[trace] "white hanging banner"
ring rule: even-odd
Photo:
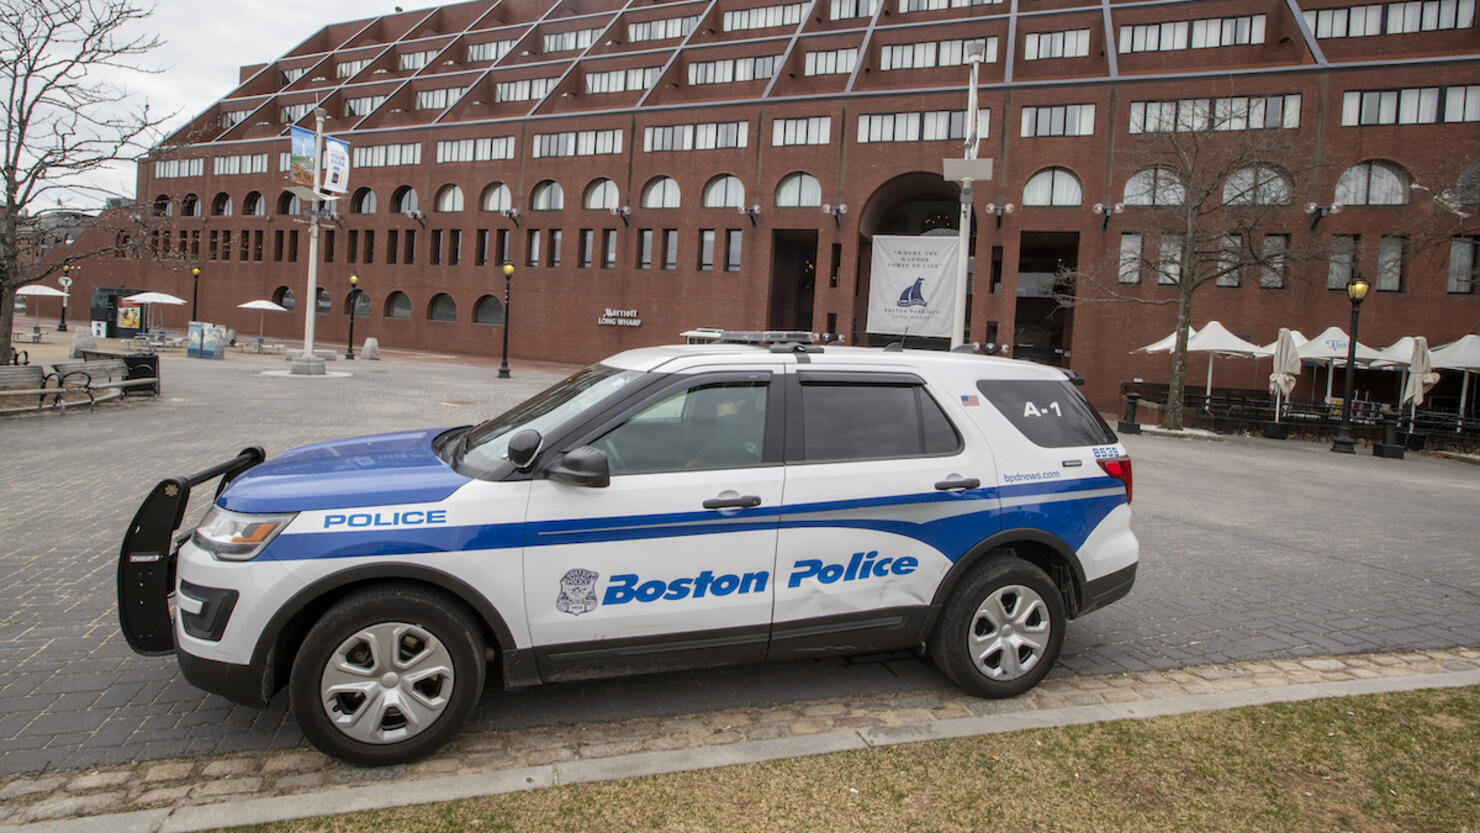
[[[867,330],[872,333],[949,338],[952,334],[952,323],[955,312],[954,286],[960,242],[957,236],[896,236],[874,235]]]
[[[346,193],[350,166],[349,144],[343,140],[331,137],[324,137],[324,179],[322,185],[324,191],[342,194]]]

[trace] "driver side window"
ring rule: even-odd
[[[761,464],[768,388],[767,383],[737,381],[702,385],[676,392],[641,411],[591,444],[606,453],[612,475],[652,472],[733,468]]]

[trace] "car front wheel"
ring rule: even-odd
[[[1060,652],[1067,619],[1060,591],[1042,570],[1010,553],[998,554],[966,576],[945,605],[930,642],[931,655],[938,666],[962,688],[975,695],[989,697],[1012,697],[1027,691],[1047,675]]]
[[[402,763],[426,756],[447,742],[475,707],[484,683],[483,643],[480,631],[455,600],[422,588],[389,586],[356,592],[333,605],[309,631],[294,661],[289,685],[291,702],[299,726],[312,743],[327,754],[357,764],[375,766]]]

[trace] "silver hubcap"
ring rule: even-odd
[[[1051,631],[1049,610],[1042,597],[1033,589],[1019,585],[1009,585],[996,590],[985,599],[973,616],[971,628],[967,636],[967,649],[978,671],[994,681],[1009,681],[1022,677],[1038,665],[1049,642]]]
[[[448,704],[454,685],[452,658],[440,640],[423,628],[408,623],[392,622],[372,625],[345,639],[332,654],[321,676],[321,702],[330,721],[346,736],[371,745],[394,743],[413,737],[434,724]]]

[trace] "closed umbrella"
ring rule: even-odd
[[[239,308],[260,311],[259,318],[259,350],[263,337],[263,326],[265,318],[265,311],[272,311],[285,312],[290,310],[272,301],[263,299],[259,299],[237,305]]]
[[[1274,344],[1273,365],[1270,377],[1270,391],[1276,395],[1275,421],[1279,423],[1282,400],[1288,397],[1292,391],[1301,368],[1301,362],[1292,331],[1287,328],[1281,328]]]
[[[1439,377],[1437,373],[1432,372],[1431,357],[1425,337],[1420,336],[1413,339],[1413,350],[1409,363],[1409,374],[1403,395],[1403,403],[1410,403],[1410,425],[1416,413],[1417,406],[1422,403],[1426,392],[1438,381]]]

